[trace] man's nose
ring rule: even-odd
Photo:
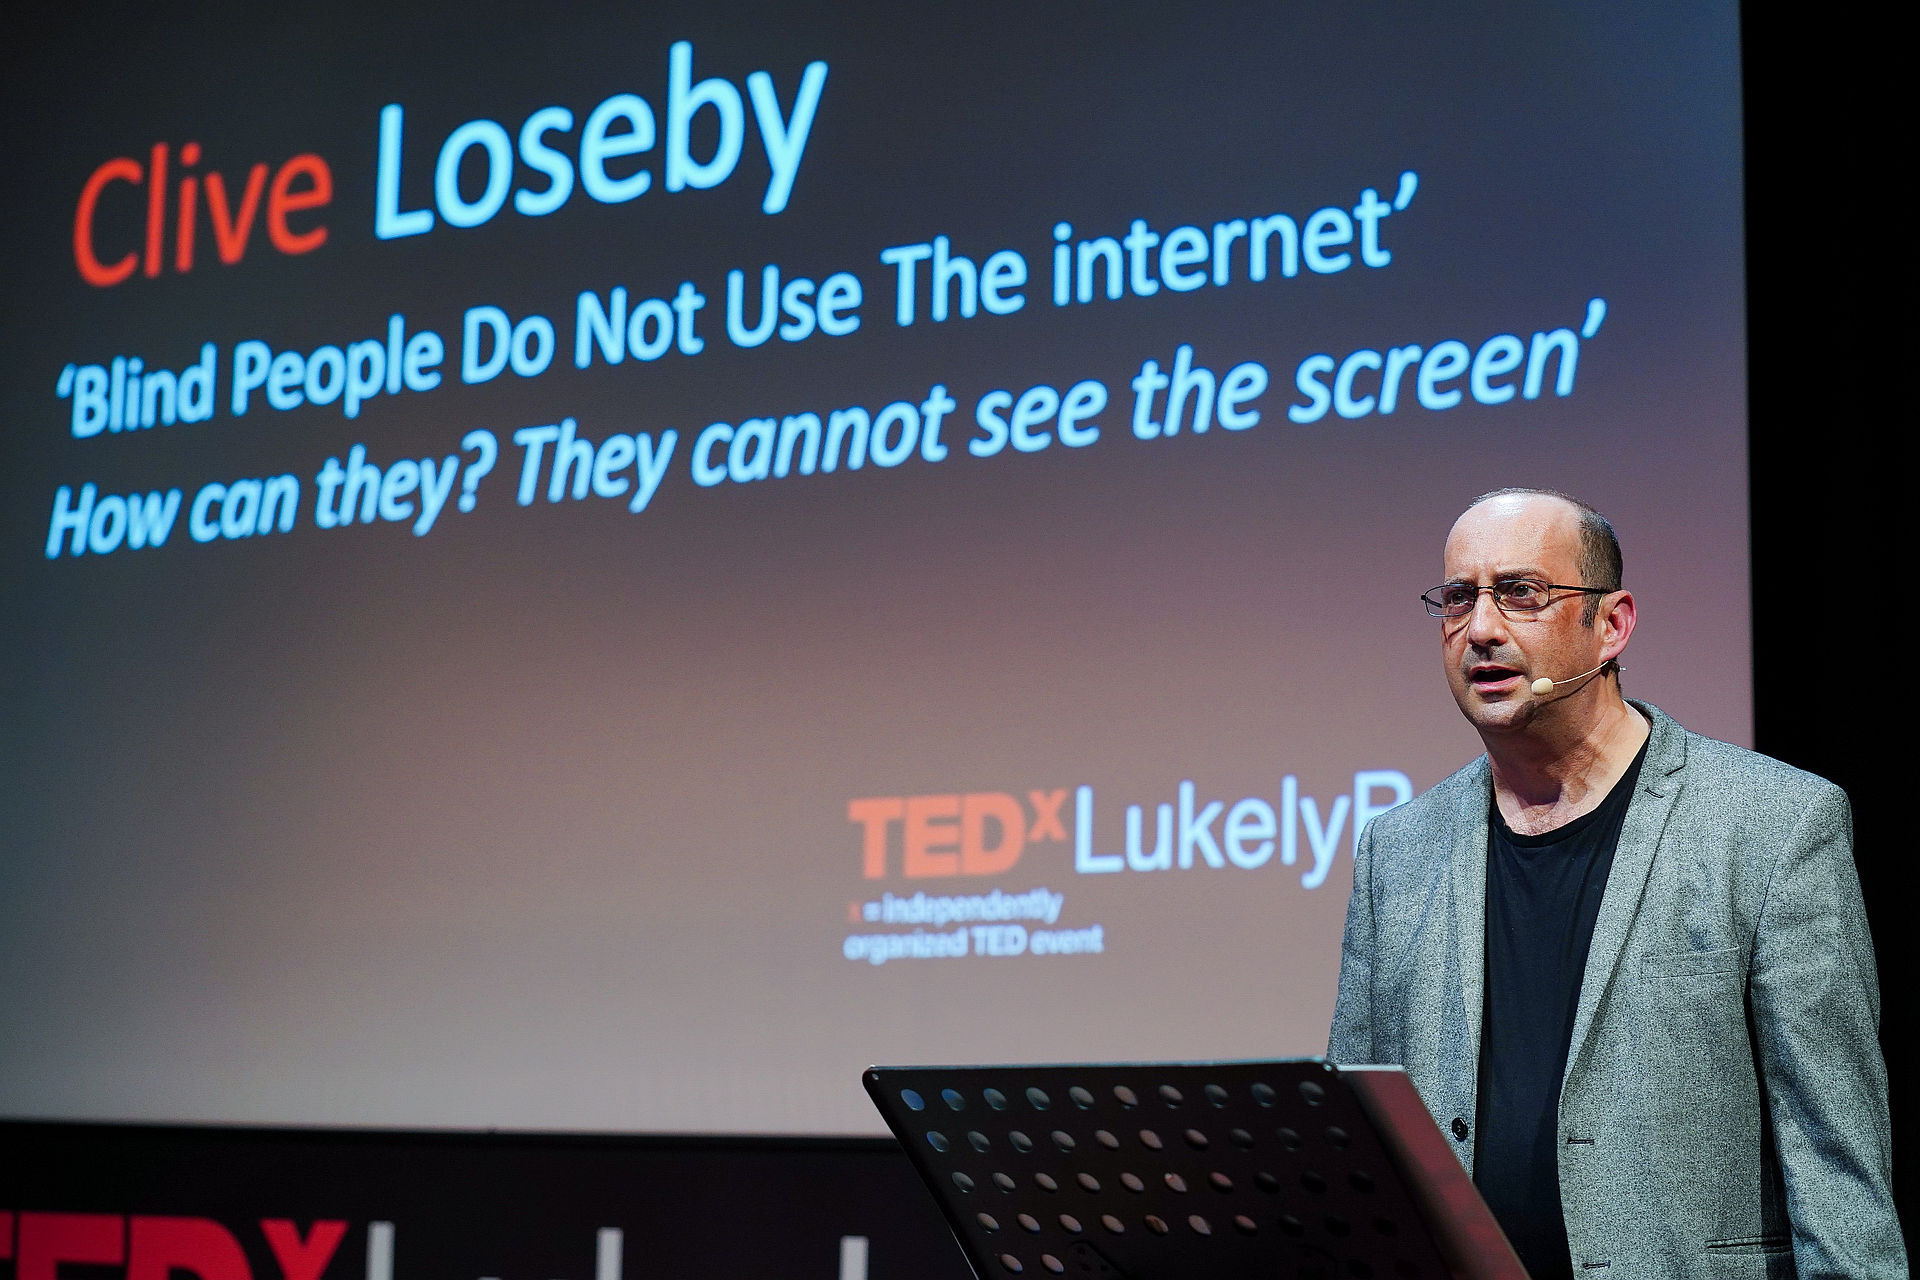
[[[1470,642],[1484,648],[1505,640],[1507,618],[1495,604],[1492,592],[1483,590],[1477,595],[1472,609],[1466,619],[1467,637]]]

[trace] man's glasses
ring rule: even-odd
[[[1515,578],[1499,580],[1487,587],[1464,583],[1447,583],[1432,589],[1420,597],[1430,615],[1443,618],[1457,618],[1471,613],[1482,591],[1490,593],[1497,608],[1507,615],[1537,613],[1564,597],[1552,593],[1609,594],[1609,589],[1548,583],[1532,579]]]

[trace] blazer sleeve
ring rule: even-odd
[[[1371,880],[1373,838],[1378,823],[1370,823],[1363,833],[1356,854],[1352,894],[1348,906],[1342,944],[1338,986],[1327,1057],[1341,1064],[1365,1064],[1377,1061],[1372,1026],[1372,974],[1375,933]]]
[[[1885,1069],[1878,1041],[1879,995],[1872,947],[1852,851],[1850,812],[1843,792],[1825,788],[1804,811],[1774,862],[1756,933],[1749,986],[1755,1041],[1793,1228],[1795,1262],[1800,1277],[1906,1277],[1905,1251],[1890,1188],[1890,1130]]]

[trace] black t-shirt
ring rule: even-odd
[[[1533,1280],[1572,1276],[1558,1177],[1558,1103],[1588,952],[1621,829],[1646,752],[1644,744],[1630,767],[1597,808],[1554,830],[1533,836],[1512,833],[1494,804],[1489,823],[1486,907],[1485,986],[1478,1085],[1475,1181]]]

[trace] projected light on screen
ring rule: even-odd
[[[1324,1047],[1353,849],[1370,817],[1432,785],[1479,751],[1448,698],[1421,608],[1452,515],[1479,491],[1520,482],[1579,492],[1615,519],[1643,613],[1628,688],[1717,737],[1750,740],[1743,296],[1736,13],[1486,8],[1470,14],[1259,6],[915,12],[750,5],[540,12],[481,5],[457,29],[383,5],[207,28],[154,15],[76,51],[53,36],[8,56],[13,107],[66,124],[21,143],[26,203],[7,239],[0,718],[8,891],[0,897],[0,1112],[29,1116],[794,1132],[875,1131],[857,1076],[866,1063],[1274,1057]]]

